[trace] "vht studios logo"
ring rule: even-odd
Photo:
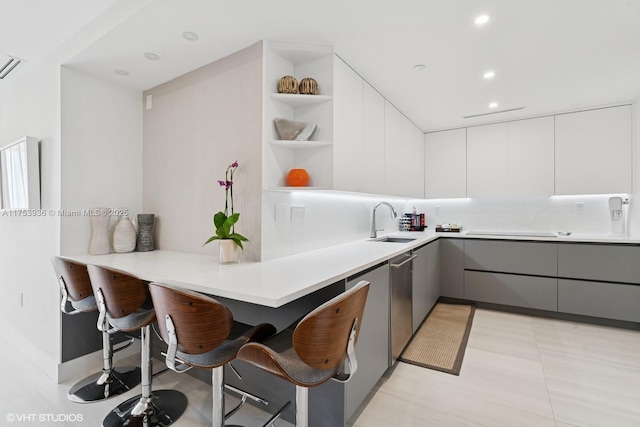
[[[26,414],[8,413],[5,418],[9,422],[39,422],[46,423],[69,422],[83,422],[83,414],[63,414],[41,413],[40,414],[32,413]]]

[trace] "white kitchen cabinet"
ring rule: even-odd
[[[385,99],[385,114],[384,121],[385,127],[384,131],[385,139],[385,166],[384,170],[385,182],[385,189],[384,194],[393,195],[402,195],[403,179],[403,155],[405,138],[403,138],[403,121],[404,117],[401,112]]]
[[[353,191],[358,192],[363,191],[363,183],[366,179],[367,171],[364,156],[364,83],[362,78],[340,59],[336,58],[334,65],[334,85],[335,89],[334,104],[334,147],[333,152],[334,188],[338,190]]]
[[[407,197],[424,198],[423,181],[424,166],[423,161],[424,156],[421,136],[416,143],[416,132],[422,133],[415,125],[394,106],[385,100],[384,132],[385,164],[385,181],[384,194]]]
[[[407,140],[405,143],[405,154],[404,159],[405,165],[403,169],[403,195],[407,197],[424,199],[424,133],[406,118],[408,123],[409,122]]]
[[[508,194],[508,168],[507,164],[508,160],[508,127],[507,122],[467,128],[467,197],[487,197],[504,196]]]
[[[364,126],[363,131],[363,151],[362,156],[364,168],[362,182],[362,191],[366,193],[372,193],[383,194],[385,189],[385,119],[385,101],[382,95],[366,82],[364,82],[363,93],[363,122]]]
[[[423,187],[424,179],[423,173],[424,169],[424,151],[423,134],[404,114],[402,117],[401,137],[402,163],[401,167],[402,181],[401,187],[395,195],[414,198],[424,198],[424,191]],[[415,136],[419,132],[422,136],[421,141]]]
[[[508,140],[507,165],[508,169],[507,192],[508,196],[550,196],[554,194],[554,116],[547,116],[538,118],[508,122]]]
[[[632,188],[632,105],[623,105],[614,107],[557,115],[555,119],[555,195],[577,194],[631,193]]]
[[[469,197],[524,196],[549,196],[554,194],[554,117],[550,116],[539,118],[506,122],[489,125],[467,128],[467,193]]]
[[[467,197],[467,171],[466,167],[467,147],[467,128],[429,133],[425,134],[424,163],[424,188],[425,198],[458,198]]]

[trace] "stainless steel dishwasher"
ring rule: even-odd
[[[391,303],[390,314],[391,354],[391,365],[395,363],[410,339],[412,334],[412,260],[417,257],[410,252],[408,252],[390,260],[390,296]]]

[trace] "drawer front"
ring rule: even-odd
[[[525,276],[506,274],[469,271],[465,271],[465,278],[464,282],[465,290],[465,299],[520,307],[539,309],[550,311],[557,311],[557,279],[552,278]]]
[[[640,247],[632,246],[594,245],[574,244],[561,244],[558,249],[558,276],[564,278],[576,278],[589,280],[640,284]]]
[[[635,322],[640,322],[640,286],[609,283],[559,279],[558,284],[558,311],[563,312],[612,319]]]
[[[477,240],[465,240],[465,269],[482,270],[488,271],[535,275],[552,276],[557,276],[557,255],[558,245],[554,243],[522,242]]]

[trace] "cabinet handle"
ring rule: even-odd
[[[398,268],[407,263],[411,261],[416,258],[417,258],[417,255],[412,255],[402,262],[398,264],[390,264],[390,267],[393,268]]]

